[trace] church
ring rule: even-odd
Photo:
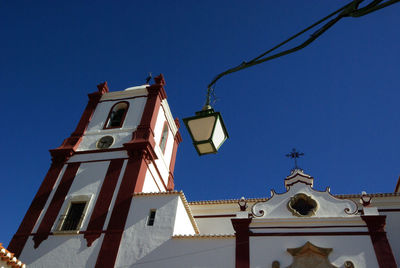
[[[15,254],[15,262],[25,263],[27,267],[135,267],[142,268],[159,267],[272,268],[285,267],[296,268],[313,267],[317,268],[334,267],[359,268],[396,268],[400,261],[400,184],[393,185],[394,192],[381,194],[363,193],[348,195],[332,195],[329,188],[322,191],[313,188],[314,178],[299,168],[294,169],[290,174],[283,174],[282,179],[286,192],[282,193],[271,192],[270,196],[256,199],[197,201],[187,202],[184,192],[175,190],[174,183],[174,169],[177,150],[182,138],[179,131],[180,123],[171,113],[167,100],[164,76],[155,76],[153,84],[131,87],[121,91],[110,91],[106,82],[97,86],[98,90],[88,95],[88,103],[74,132],[57,148],[50,150],[52,159],[50,167],[27,212],[5,252]]]

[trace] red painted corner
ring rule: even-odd
[[[360,217],[366,222],[377,259],[380,268],[396,268],[397,266],[394,256],[385,231],[384,229],[386,224],[386,215],[368,216],[364,215]]]

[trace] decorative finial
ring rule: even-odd
[[[166,84],[165,81],[165,80],[162,74],[161,74],[158,76],[154,77],[154,79],[155,83],[160,85],[162,86]]]
[[[150,72],[149,71],[148,76],[146,79],[146,84],[150,84],[149,83],[152,78],[152,73]]]
[[[239,208],[240,206],[240,211],[246,211],[246,210],[248,206],[247,207],[247,202],[245,198],[244,197],[240,197],[242,198],[238,201]]]
[[[297,158],[299,158],[304,155],[304,153],[296,151],[296,150],[297,149],[293,148],[292,152],[291,152],[288,154],[286,154],[286,158],[287,157],[294,159],[295,166],[293,170],[299,169],[301,168],[297,166]]]
[[[107,82],[106,81],[97,85],[98,91],[99,93],[103,94],[109,92],[109,90]]]

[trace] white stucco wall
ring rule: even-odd
[[[234,234],[234,230],[232,225],[231,218],[227,217],[217,217],[213,218],[195,218],[201,234]]]
[[[146,173],[143,187],[142,192],[158,192],[160,191],[156,183],[152,173],[148,170],[147,169]],[[163,188],[159,188],[162,189],[165,187],[162,187]]]
[[[86,241],[82,235],[51,235],[45,240],[41,244],[37,249],[33,248],[34,244],[31,236],[29,239],[20,257],[23,262],[27,264],[27,267],[38,267],[42,268],[46,267],[69,268],[94,267],[96,262],[98,253],[100,249],[104,237],[104,233],[96,240],[93,243],[91,247],[87,247]]]
[[[386,227],[387,236],[397,263],[399,266],[400,264],[400,230],[399,232],[400,224],[400,213],[399,211],[395,211],[393,212],[389,212],[381,213],[387,216],[386,221]]]
[[[116,266],[118,268],[126,267],[139,268],[152,268],[156,267],[175,268],[235,268],[235,238],[221,238],[181,239],[177,239],[173,238],[156,248],[146,256],[141,259],[134,265],[129,265],[123,266],[122,263]],[[270,266],[262,266],[266,268]]]
[[[362,236],[292,236],[288,237],[284,236],[258,237],[250,237],[250,264],[252,268],[258,268],[271,267],[272,262],[276,260],[280,262],[282,268],[290,265],[293,259],[291,255],[287,252],[287,248],[295,248],[303,246],[308,241],[319,247],[328,248],[333,248],[333,250],[328,257],[331,263],[339,267],[343,267],[344,262],[348,260],[352,261],[357,268],[375,268],[379,267],[371,241],[368,235]]]
[[[177,203],[177,207],[175,220],[174,227],[173,235],[194,235],[195,231],[188,214],[181,199],[179,198]]]
[[[136,196],[132,199],[131,206],[125,226],[125,231],[123,235],[119,249],[116,265],[117,266],[127,265],[127,268],[155,250],[168,240],[170,239],[173,233],[178,201],[180,199],[179,195],[152,195],[150,196]],[[156,214],[154,224],[153,226],[148,226],[147,223],[149,213],[151,209],[156,209]]]

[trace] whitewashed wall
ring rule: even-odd
[[[179,198],[177,203],[177,207],[175,221],[173,235],[194,235],[195,231],[193,226],[190,220],[189,216],[181,199]]]
[[[143,187],[142,192],[148,192],[146,193],[153,192],[157,192],[161,191],[159,189],[156,182],[154,176],[150,170],[147,170],[146,173]],[[165,191],[164,187],[160,188],[161,189],[162,189]],[[157,176],[158,178],[158,175]]]
[[[115,267],[146,268],[162,267],[169,268],[235,268],[235,238],[221,238],[181,239],[174,238],[167,241],[155,249],[146,256],[141,259],[134,265],[120,266]],[[266,268],[271,266],[262,266]]]
[[[54,267],[61,268],[75,268],[94,267],[96,262],[99,251],[104,237],[103,233],[98,239],[94,241],[91,247],[87,247],[86,241],[82,235],[52,235],[42,242],[40,246],[36,249],[33,248],[34,244],[32,238],[29,238],[20,258],[23,262],[27,264],[27,267],[50,268]]]
[[[400,212],[396,211],[398,212],[385,212],[384,214],[387,216],[386,221],[386,228],[387,236],[397,263],[399,266],[400,264],[400,228]]]
[[[348,260],[352,261],[357,268],[375,268],[379,267],[376,259],[374,250],[369,235],[363,236],[324,236],[274,237],[250,237],[250,264],[252,268],[260,268],[271,267],[272,262],[276,260],[280,262],[281,267],[287,267],[292,263],[293,257],[285,250],[288,248],[295,248],[303,246],[308,241],[319,247],[329,248],[333,248],[333,250],[329,256],[331,263],[339,267],[343,267],[344,262]]]
[[[125,231],[123,235],[119,249],[116,266],[126,266],[128,267],[141,260],[164,244],[164,243],[170,239],[173,234],[178,204],[180,197],[179,195],[152,195],[150,196],[135,196],[132,201],[130,210],[125,227]],[[151,209],[156,209],[156,214],[154,224],[153,226],[147,226],[148,215]]]
[[[56,229],[60,216],[65,212],[68,205],[68,200],[76,196],[90,196],[91,198],[82,225],[81,230],[86,230],[87,225],[91,215],[92,211],[106,174],[110,163],[109,161],[103,161],[97,162],[82,163],[78,170],[64,202],[58,215],[57,219],[54,224],[52,230]]]

